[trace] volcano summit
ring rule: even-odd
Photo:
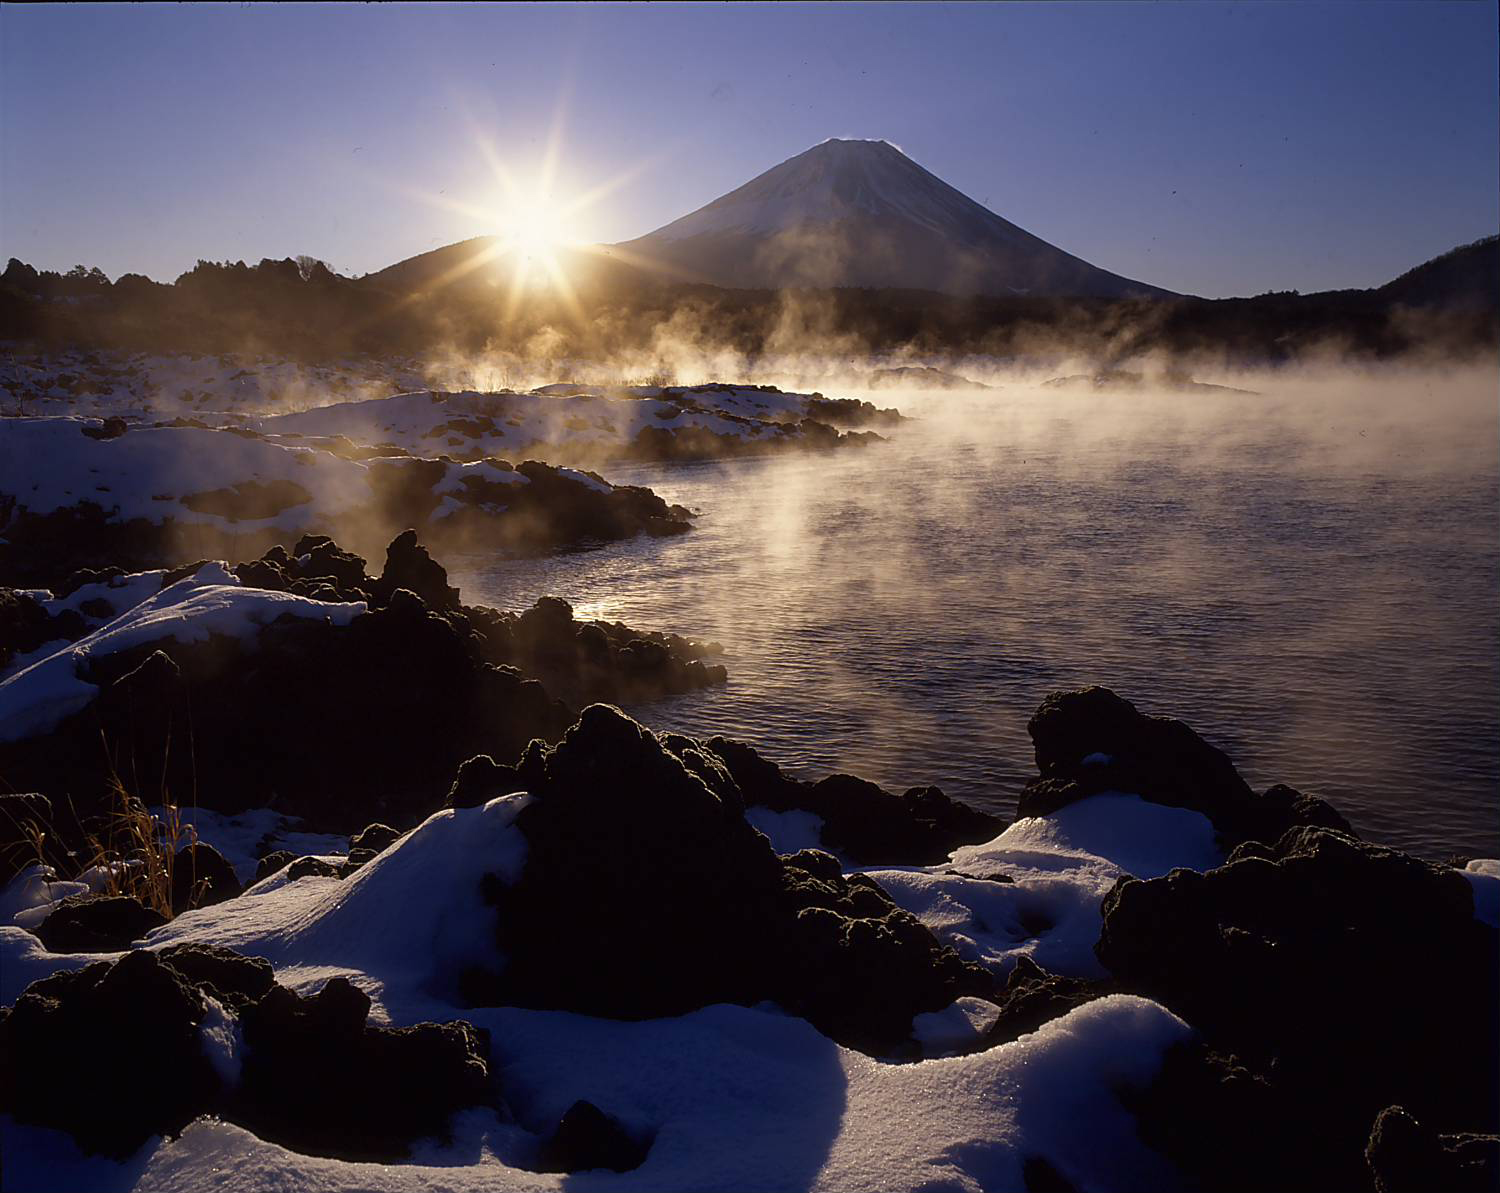
[[[709,204],[642,237],[616,246],[624,259],[656,268],[682,279],[733,288],[844,287],[923,289],[959,294],[1117,297],[1169,295],[1167,291],[1102,270],[1024,231],[953,188],[885,141],[831,139],[795,156]]]

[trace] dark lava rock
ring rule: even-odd
[[[351,850],[366,850],[374,854],[382,852],[399,840],[402,833],[388,825],[377,823],[372,823],[351,838]]]
[[[837,851],[857,865],[925,865],[942,863],[957,846],[990,840],[1002,830],[1005,820],[954,801],[936,787],[915,787],[898,796],[864,780],[848,775],[833,775],[812,785],[783,775],[780,768],[743,743],[714,736],[705,745],[729,771],[748,805],[764,806],[778,812],[796,809],[810,811],[823,819],[822,844]]]
[[[615,1120],[587,1100],[579,1100],[563,1115],[555,1131],[542,1145],[539,1168],[545,1172],[572,1172],[601,1169],[625,1172],[639,1167],[649,1151],[649,1144],[641,1145]]]
[[[275,983],[271,963],[261,958],[245,956],[221,946],[199,942],[185,942],[164,947],[155,954],[158,958],[202,991],[229,1005],[239,1005],[257,1000],[269,992]]]
[[[517,771],[515,767],[499,764],[488,755],[480,755],[465,761],[460,767],[446,799],[446,806],[457,808],[478,807],[495,798],[521,790],[517,783]]]
[[[1013,1041],[1038,1029],[1045,1024],[1096,998],[1112,992],[1114,988],[1109,982],[1093,982],[1055,974],[1043,969],[1027,956],[1018,957],[1003,986],[993,998],[1000,1009],[1000,1015],[985,1037],[984,1046],[989,1047]]]
[[[1203,874],[1182,870],[1148,881],[1121,879],[1103,901],[1103,926],[1096,952],[1124,989],[1159,1000],[1201,1031],[1205,1044],[1268,1081],[1295,1127],[1283,1142],[1309,1187],[1360,1187],[1365,1181],[1362,1154],[1369,1125],[1386,1106],[1401,1105],[1439,1132],[1495,1132],[1500,1126],[1500,1075],[1493,1060],[1500,1051],[1500,942],[1494,929],[1474,919],[1471,887],[1461,874],[1323,827],[1289,829],[1265,857],[1261,848],[1238,850],[1224,866]],[[1247,1138],[1239,1147],[1262,1146]]]
[[[317,995],[306,999],[279,985],[240,1013],[246,1049],[242,1078],[229,1115],[262,1137],[305,1153],[343,1158],[392,1161],[406,1158],[413,1140],[446,1134],[452,1113],[490,1098],[487,1034],[464,1022],[396,1028],[368,1027],[369,998],[344,978],[331,978]]]
[[[30,985],[0,1025],[0,1104],[19,1121],[69,1131],[85,1150],[123,1159],[154,1134],[174,1135],[215,1099],[220,1083],[199,1043],[198,1026],[207,1008],[197,989],[148,951],[135,951],[114,963],[100,962],[79,971],[58,973]],[[90,1080],[121,1083],[111,1096],[86,1088]]]
[[[345,879],[379,855],[374,850],[368,849],[351,848],[344,861],[338,869],[338,876]]]
[[[807,858],[810,869],[778,857],[743,817],[743,798],[722,761],[682,737],[672,741],[679,753],[611,706],[591,705],[555,748],[528,753],[525,789],[535,798],[515,822],[527,839],[526,865],[515,885],[487,879],[486,897],[498,907],[499,944],[508,961],[500,975],[467,983],[471,997],[504,1005],[556,1008],[627,1019],[674,1015],[714,1003],[776,1001],[842,1043],[887,1055],[908,1049],[912,1015],[942,1008],[962,994],[989,993],[993,982],[983,968],[964,962],[866,877],[834,875],[824,857]]]
[[[1300,1117],[1306,1108],[1284,1099],[1268,1077],[1244,1067],[1236,1058],[1211,1051],[1200,1042],[1185,1042],[1168,1049],[1156,1079],[1146,1089],[1122,1089],[1119,1098],[1136,1115],[1138,1136],[1148,1146],[1172,1159],[1184,1177],[1184,1188],[1229,1193],[1265,1193],[1269,1190],[1367,1189],[1368,1184],[1345,1156],[1332,1163],[1318,1137],[1322,1122]]]
[[[23,1122],[69,1131],[83,1148],[123,1159],[155,1134],[175,1134],[200,1114],[217,1113],[269,1140],[312,1154],[352,1159],[402,1160],[416,1139],[444,1134],[453,1111],[492,1099],[487,1058],[487,1034],[463,1022],[393,1029],[367,1026],[369,999],[344,979],[334,977],[315,998],[303,998],[273,982],[270,964],[210,945],[182,943],[157,953],[141,951],[34,982],[0,1021],[0,1108]],[[207,995],[238,1017],[246,1048],[240,1081],[226,1090],[203,1049],[199,1028],[209,1009]],[[79,1087],[92,1076],[127,1083],[119,1096],[86,1096]]]
[[[54,616],[33,598],[17,590],[0,587],[0,670],[6,668],[17,655],[28,653],[47,643],[61,640],[74,641],[88,633],[87,624],[79,613],[70,610]]]
[[[194,908],[212,906],[238,896],[243,890],[232,866],[216,849],[206,843],[196,842],[179,850],[173,861],[171,896],[174,915]]]
[[[259,882],[286,867],[300,856],[291,850],[276,850],[259,859],[255,876],[255,882]]]
[[[287,869],[289,881],[294,881],[307,876],[342,878],[343,874],[339,867],[318,857],[304,856],[292,861]]]
[[[87,437],[98,440],[108,440],[117,438],[126,433],[129,428],[125,420],[119,417],[107,417],[97,427],[88,422],[80,426],[81,432]]]
[[[458,609],[460,592],[447,584],[446,570],[433,560],[427,550],[419,544],[417,531],[408,528],[388,545],[385,567],[375,587],[376,592],[389,596],[398,589],[405,589],[416,594],[431,608],[438,611]]]
[[[279,478],[266,482],[247,480],[225,488],[183,495],[180,499],[182,506],[194,512],[218,516],[230,523],[271,519],[288,509],[312,502],[312,492],[294,481]]]
[[[1438,1189],[1452,1193],[1491,1193],[1500,1187],[1500,1136],[1465,1133],[1440,1135],[1426,1127],[1397,1105],[1383,1110],[1374,1123],[1365,1154],[1377,1193],[1429,1193]]]
[[[203,805],[228,813],[271,803],[317,830],[351,832],[376,819],[405,830],[443,803],[443,782],[463,760],[483,754],[507,763],[534,738],[555,741],[575,716],[536,679],[573,698],[642,700],[724,681],[724,668],[703,662],[720,648],[667,634],[642,634],[620,624],[578,624],[566,602],[545,599],[521,615],[460,606],[443,570],[408,532],[391,544],[382,578],[368,577],[363,559],[322,536],[303,536],[292,554],[279,545],[234,569],[243,583],[323,599],[365,603],[370,611],[343,627],[289,615],[263,628],[253,640],[215,636],[196,642],[161,641],[91,660],[86,678],[102,689],[98,698],[45,736],[0,744],[0,771],[10,784],[69,798],[82,818],[105,811],[111,799],[109,766],[98,746],[101,734],[118,757],[128,757],[141,788],[200,791]],[[190,738],[194,749],[172,748]]]
[[[396,589],[388,601],[341,627],[313,619],[285,617],[263,628],[253,640],[216,636],[197,642],[161,641],[92,660],[86,679],[102,689],[95,701],[44,736],[0,744],[0,770],[11,784],[70,798],[83,817],[107,809],[111,796],[108,760],[98,746],[102,734],[118,757],[130,757],[135,780],[143,789],[198,790],[202,804],[227,813],[273,803],[278,810],[301,817],[311,831],[353,832],[374,821],[410,828],[442,804],[451,776],[461,762],[480,753],[513,760],[531,739],[557,740],[573,715],[534,680],[483,659],[481,639],[461,612],[438,615],[406,589]],[[314,544],[306,554],[332,560],[327,544]],[[266,569],[286,571],[268,556]]]
[[[460,477],[456,491],[445,486],[454,479],[453,462],[355,451],[342,453],[363,460],[371,497],[357,516],[327,527],[367,551],[403,526],[418,526],[429,540],[457,546],[480,540],[498,551],[534,553],[582,543],[617,540],[641,534],[676,535],[691,529],[691,512],[668,504],[649,489],[627,486],[605,488],[546,464],[529,460],[512,469],[528,479],[527,485],[499,484],[476,477]],[[264,521],[276,512],[308,502],[309,492],[293,480],[242,480],[208,492],[171,494],[192,510],[216,516],[213,522],[119,517],[108,492],[43,515],[29,512],[17,492],[5,492],[6,476],[0,475],[0,508],[10,515],[0,546],[0,581],[27,586],[46,585],[80,567],[124,566],[127,572],[174,566],[190,558],[244,559],[274,546],[285,550],[285,533]],[[226,428],[212,434],[260,437],[242,428]],[[504,460],[489,460],[491,469],[512,470]],[[113,438],[98,428],[85,429],[93,438]],[[441,511],[446,497],[458,503]]]
[[[638,631],[619,623],[576,621],[571,605],[557,597],[543,597],[519,616],[476,607],[463,610],[482,641],[483,656],[492,663],[517,667],[569,701],[639,703],[724,682],[728,676],[723,666],[705,661],[723,652],[717,643],[704,643],[672,634]]]
[[[1352,828],[1334,808],[1322,801],[1278,785],[1258,798],[1236,771],[1227,755],[1210,745],[1181,720],[1143,715],[1131,704],[1107,688],[1093,687],[1048,695],[1028,723],[1040,776],[1026,785],[1018,801],[1018,817],[1042,816],[1086,797],[1106,791],[1130,792],[1157,803],[1196,810],[1207,816],[1229,846],[1244,840],[1275,841],[1289,828],[1307,824],[1333,828],[1352,835]]]
[[[135,896],[80,894],[64,898],[36,929],[36,934],[50,953],[119,952],[168,920],[161,913],[144,905]]]

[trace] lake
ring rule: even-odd
[[[1281,781],[1334,802],[1364,836],[1429,857],[1500,854],[1500,439],[1494,371],[1474,373],[1255,378],[1256,393],[1073,393],[1018,383],[979,393],[874,395],[916,417],[872,448],[687,465],[611,467],[609,480],[644,485],[701,513],[694,533],[677,539],[636,540],[539,560],[459,556],[446,561],[467,602],[518,608],[547,593],[571,600],[577,613],[723,642],[729,685],[629,709],[652,728],[739,737],[801,776],[848,770],[894,789],[933,782],[958,799],[1008,814],[1034,765],[1025,722],[1047,692],[1096,682],[1111,687],[1148,713],[1178,716],[1228,753],[1256,789]]]

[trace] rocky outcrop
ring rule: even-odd
[[[553,1133],[541,1146],[539,1169],[548,1172],[570,1172],[604,1169],[620,1172],[630,1171],[640,1166],[649,1150],[649,1145],[638,1142],[622,1125],[587,1100],[579,1100],[564,1114]]]
[[[36,934],[50,953],[97,953],[121,951],[167,921],[167,917],[130,895],[77,894],[62,899],[36,929]]]
[[[619,623],[576,621],[570,604],[556,597],[540,597],[531,609],[517,613],[461,604],[459,591],[447,583],[447,573],[408,530],[391,542],[380,577],[365,575],[365,561],[324,537],[310,536],[299,541],[292,556],[278,548],[233,570],[244,583],[326,600],[363,600],[382,608],[403,588],[448,621],[482,662],[518,670],[574,706],[599,701],[642,702],[726,681],[727,671],[711,660],[722,653],[722,647],[673,634],[636,630]]]
[[[1221,1066],[1230,1058],[1262,1084],[1285,1114],[1271,1157],[1261,1133],[1223,1105],[1213,1116],[1229,1152],[1261,1149],[1263,1173],[1305,1176],[1307,1187],[1364,1187],[1363,1151],[1372,1120],[1386,1106],[1399,1105],[1440,1133],[1495,1132],[1500,1123],[1496,1005],[1500,1005],[1500,944],[1494,929],[1474,919],[1472,889],[1460,874],[1320,826],[1288,830],[1274,846],[1242,845],[1223,866],[1203,874],[1182,870],[1148,881],[1121,879],[1105,898],[1098,956],[1124,990],[1156,999],[1197,1027]],[[1167,1117],[1225,1083],[1200,1075],[1182,1082]],[[1194,1144],[1183,1161],[1211,1188],[1210,1160]]]
[[[722,665],[708,661],[723,653],[718,643],[705,643],[672,634],[635,630],[620,623],[578,622],[569,603],[556,597],[542,597],[529,609],[517,615],[485,609],[466,609],[469,620],[483,637],[482,654],[489,662],[515,667],[545,684],[548,689],[572,703],[606,702],[636,704],[725,682],[728,674]]]
[[[236,897],[241,893],[241,885],[232,866],[215,848],[205,843],[196,842],[181,849],[174,855],[171,882],[171,899],[174,915],[194,908],[211,906]]]
[[[1206,742],[1183,721],[1141,714],[1133,705],[1107,688],[1094,687],[1048,695],[1028,723],[1040,776],[1026,785],[1018,801],[1018,816],[1040,816],[1104,790],[1134,793],[1154,802],[1191,809],[1206,814],[1229,847],[1249,839],[1272,843],[1293,826],[1315,825],[1353,833],[1346,820],[1327,803],[1279,785],[1258,797],[1241,777],[1226,754]]]
[[[86,623],[78,612],[70,610],[55,615],[49,612],[35,599],[23,592],[0,587],[0,673],[7,669],[16,657],[35,650],[42,645],[59,640],[74,641],[86,632]]]
[[[1004,983],[992,997],[1001,1013],[984,1037],[984,1046],[989,1047],[1013,1041],[1087,1002],[1112,992],[1113,986],[1108,982],[1093,982],[1048,972],[1024,954],[1017,958]]]
[[[402,1028],[370,1027],[366,1022],[371,1003],[366,995],[343,978],[334,977],[314,997],[304,998],[279,985],[239,1012],[246,1049],[242,1078],[229,1103],[228,1115],[261,1136],[301,1152],[351,1159],[394,1160],[405,1158],[414,1139],[443,1135],[453,1112],[491,1099],[487,1033],[465,1022],[419,1024]]]
[[[206,945],[179,945],[156,953],[137,951],[72,972],[60,972],[30,985],[0,1023],[0,1108],[22,1122],[65,1130],[86,1150],[123,1159],[153,1135],[174,1135],[200,1114],[215,1113],[295,1150],[350,1159],[402,1160],[416,1139],[443,1135],[455,1110],[493,1100],[486,1034],[463,1022],[390,1028],[368,1026],[369,998],[342,978],[331,979],[316,996],[305,998],[273,982],[269,964]],[[81,1096],[79,1082],[90,1074],[107,1074],[129,1083],[120,1096]],[[238,1063],[204,1037],[209,1028],[225,1039],[237,1029],[245,1047]]]
[[[963,962],[865,876],[844,877],[835,858],[818,852],[780,859],[744,818],[744,796],[718,757],[685,738],[658,738],[612,707],[590,706],[554,749],[531,748],[516,769],[518,783],[534,798],[515,821],[527,840],[526,868],[512,885],[492,877],[485,895],[498,909],[498,941],[506,962],[500,974],[469,976],[470,996],[481,1002],[566,1009],[620,1019],[673,1015],[717,1002],[777,1001],[842,1043],[876,1053],[895,1054],[908,1047],[912,1015],[941,1008],[963,994],[988,991],[992,981],[982,968]]]
[[[747,805],[764,806],[774,811],[805,810],[822,818],[821,843],[858,865],[922,865],[942,863],[957,846],[990,840],[1004,828],[1004,819],[951,800],[938,787],[914,787],[897,796],[870,782],[841,773],[813,783],[792,779],[746,744],[716,736],[704,743],[704,749],[715,757],[737,784]]]
[[[492,551],[529,554],[641,535],[676,535],[690,530],[692,514],[640,486],[612,486],[601,477],[528,459],[517,465],[498,459],[419,458],[396,449],[368,458],[350,459],[316,441],[279,441],[247,428],[194,425],[133,426],[116,435],[101,435],[98,423],[71,418],[0,420],[0,446],[11,466],[0,482],[0,583],[28,587],[55,584],[78,567],[121,566],[132,572],[172,566],[196,557],[246,559],[312,531],[337,536],[363,550],[375,549],[404,526],[419,527],[426,540],[449,546],[480,540]],[[215,462],[216,487],[200,489],[203,472],[176,473],[164,462],[185,457]],[[0,644],[6,642],[8,614],[0,606]]]
[[[365,601],[370,611],[341,626],[287,616],[262,628],[253,640],[220,636],[195,641],[160,640],[88,660],[80,677],[101,689],[93,702],[44,736],[0,744],[0,768],[12,783],[71,798],[84,819],[109,807],[112,763],[98,745],[102,735],[114,757],[130,757],[135,781],[147,790],[198,791],[201,805],[228,812],[270,803],[324,831],[352,832],[377,819],[407,829],[441,804],[460,762],[477,755],[514,760],[531,739],[555,741],[573,720],[572,711],[535,678],[539,673],[579,700],[603,696],[640,700],[724,680],[724,668],[701,660],[714,649],[679,637],[576,622],[565,602],[546,599],[520,615],[462,606],[443,569],[408,531],[391,542],[380,577],[367,575],[364,560],[324,537],[306,536],[289,552],[279,546],[232,569],[243,584],[326,601]],[[192,563],[162,576],[167,585],[198,570]]]
[[[493,667],[479,658],[467,626],[439,615],[410,593],[397,589],[388,604],[342,625],[285,617],[262,628],[253,641],[217,635],[189,643],[166,639],[91,660],[82,678],[100,689],[90,704],[45,735],[0,745],[0,770],[46,793],[68,793],[83,818],[109,808],[111,761],[97,746],[102,736],[116,756],[131,758],[135,781],[147,790],[198,791],[201,805],[226,812],[270,804],[326,831],[353,831],[376,819],[411,825],[439,805],[458,763],[480,752],[513,758],[532,737],[555,739],[572,719],[566,708],[514,669]]]
[[[56,973],[29,986],[0,1025],[0,1105],[19,1121],[68,1131],[83,1149],[123,1159],[154,1134],[176,1134],[192,1119],[215,1104],[222,1083],[201,1043],[199,1027],[209,1009],[201,993],[183,976],[149,952],[136,951],[113,963],[102,961],[78,971]],[[89,1074],[110,1074],[129,1084],[118,1096],[86,1096],[78,1083]]]

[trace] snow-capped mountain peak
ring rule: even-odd
[[[1057,249],[992,212],[932,174],[886,140],[829,139],[797,155],[711,203],[643,237],[619,246],[627,259],[657,265],[677,275],[729,287],[778,287],[792,285],[920,288],[962,293],[1028,293],[1115,296],[1164,293],[1156,288],[1110,274]]]

